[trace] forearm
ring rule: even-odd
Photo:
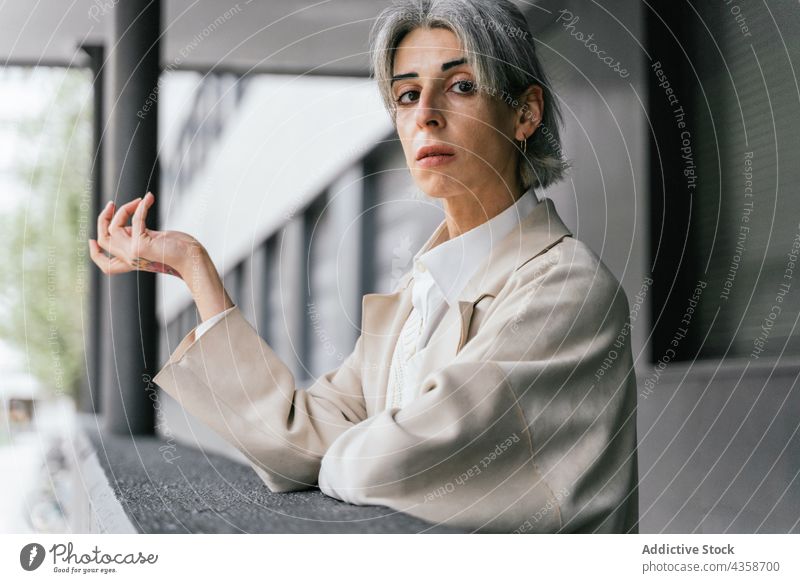
[[[341,366],[322,375],[307,389],[298,389],[292,372],[238,310],[233,310],[224,323],[211,327],[197,342],[188,335],[153,380],[191,413],[246,456],[260,477],[273,492],[282,492],[302,489],[316,484],[320,470],[320,460],[332,442],[345,431],[366,418],[367,412],[361,384],[361,336],[354,349]]]
[[[217,270],[207,252],[202,246],[197,246],[189,256],[186,264],[182,265],[180,271],[182,277],[188,287],[196,305],[201,321],[204,321],[229,308],[233,307],[233,303],[227,293]]]

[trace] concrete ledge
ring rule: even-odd
[[[170,444],[168,456],[162,455],[166,441],[158,437],[126,436],[110,435],[97,429],[102,420],[92,415],[79,414],[70,451],[64,453],[75,462],[74,501],[69,511],[74,532],[143,533],[455,533],[456,529],[432,524],[382,506],[355,506],[330,498],[317,489],[287,493],[272,493],[250,467],[222,456],[179,444]]]
[[[80,414],[75,417],[77,422],[70,441],[65,441],[63,451],[65,457],[69,460],[72,471],[71,498],[67,511],[70,528],[74,533],[106,533],[129,534],[138,532],[124,510],[116,493],[109,483],[109,478],[101,463],[95,442],[88,437],[97,430],[94,426],[101,421],[92,415]],[[101,455],[106,455],[100,450]]]

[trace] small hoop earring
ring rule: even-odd
[[[524,140],[520,140],[520,148],[524,156],[526,154],[527,140],[528,139],[522,139]]]

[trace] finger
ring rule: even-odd
[[[126,226],[131,216],[142,199],[139,197],[121,206],[114,216],[109,227],[109,231],[112,235],[117,232],[118,229],[121,230]]]
[[[127,272],[131,270],[130,266],[114,256],[108,256],[104,253],[96,240],[89,240],[90,256],[93,262],[106,274],[112,275]]]
[[[118,230],[126,230],[125,228],[132,215],[135,211],[142,199],[139,197],[123,205],[117,210],[112,219],[110,224],[109,229],[112,234]]]
[[[113,215],[114,203],[110,200],[98,215],[97,224],[97,241],[101,246],[106,247],[109,235],[109,225],[111,218]]]
[[[109,264],[112,257],[103,252],[97,241],[89,239],[90,256],[94,263],[104,271],[105,271]]]
[[[122,250],[119,245],[120,241],[115,241],[108,235],[102,240],[98,239],[97,242],[102,251],[110,255],[118,256],[122,256],[123,254]],[[126,226],[121,229],[121,231],[127,239],[131,238],[131,226]],[[112,251],[112,247],[116,247],[116,251]]]
[[[104,273],[108,265],[108,261],[109,259],[102,251],[96,240],[90,239],[89,242],[89,246],[90,256],[92,260]]]
[[[146,233],[146,220],[147,214],[154,201],[154,196],[149,191],[145,196],[141,204],[138,205],[134,213],[132,223],[132,232],[139,235]]]

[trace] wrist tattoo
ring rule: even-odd
[[[165,263],[151,261],[145,258],[137,257],[130,262],[132,266],[139,270],[157,273],[161,273],[173,275],[182,279],[182,278],[178,271]]]

